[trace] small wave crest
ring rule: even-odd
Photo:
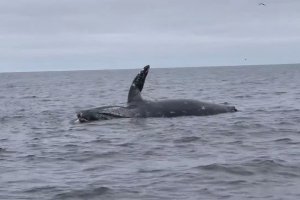
[[[79,162],[87,162],[95,159],[104,158],[110,158],[114,156],[119,154],[121,152],[113,151],[100,152],[88,151],[84,151],[79,154],[71,158],[71,160]]]
[[[254,159],[249,161],[237,164],[217,164],[217,163],[201,166],[195,167],[198,169],[211,171],[228,173],[233,174],[247,176],[249,176],[257,174],[268,174],[279,175],[295,177],[299,177],[300,175],[300,168],[297,166],[291,166],[285,163],[284,161],[280,160],[265,159],[257,158],[259,159]]]
[[[28,95],[30,96],[26,96],[20,97],[23,99],[33,99],[38,97],[34,95]]]
[[[187,143],[194,142],[200,140],[201,140],[201,138],[196,136],[191,136],[187,137],[182,137],[173,141],[176,143]]]
[[[161,172],[164,170],[160,169],[140,169],[139,168],[138,173],[156,173]]]
[[[254,174],[254,173],[240,166],[233,166],[225,164],[209,164],[211,165],[200,166],[196,167],[199,169],[218,172],[223,172],[233,174],[241,175],[246,176],[250,176]]]
[[[78,199],[76,198],[85,199],[91,199],[97,197],[99,197],[108,193],[112,190],[111,189],[107,187],[96,187],[98,188],[87,189],[77,190],[73,190],[57,194],[58,195],[55,195],[54,199]]]
[[[300,144],[300,142],[296,141],[292,140],[294,139],[288,138],[282,138],[274,140],[275,143],[286,144]]]
[[[59,190],[59,188],[54,186],[43,186],[39,187],[33,187],[29,189],[25,190],[25,193],[37,193],[44,192],[42,193],[47,192],[52,192],[56,190]]]
[[[25,118],[27,116],[23,115],[13,115],[11,116],[1,116],[0,118],[0,122],[5,122],[13,120]]]

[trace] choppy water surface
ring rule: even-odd
[[[25,73],[0,73],[0,199],[161,199],[300,199],[300,66],[288,66],[226,67],[210,68],[152,69],[144,87],[143,96],[148,99],[187,98],[219,103],[228,102],[236,106],[241,112],[202,117],[156,118],[138,119],[120,119],[82,124],[74,123],[76,110],[107,105],[121,105],[125,103],[129,86],[138,70],[94,71]]]

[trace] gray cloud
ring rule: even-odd
[[[54,0],[50,1],[28,0],[0,1],[0,71],[68,70],[77,69],[125,68],[138,67],[145,64],[150,64],[154,67],[163,67],[252,64],[283,63],[289,63],[300,62],[297,52],[300,52],[300,0],[264,0],[266,6],[259,6],[257,0],[189,0],[185,1],[175,0],[125,0]],[[244,57],[248,58],[246,63]]]

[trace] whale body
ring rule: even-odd
[[[127,106],[108,106],[89,109],[80,111],[77,113],[77,117],[80,122],[85,122],[99,120],[105,120],[119,118],[136,118],[159,117],[167,117],[190,116],[202,116],[218,114],[222,113],[235,112],[237,111],[236,107],[223,104],[217,104],[188,99],[179,99],[156,101],[150,101],[142,99],[141,93],[150,67],[151,66],[147,65],[137,74],[132,83],[129,90],[127,101]]]

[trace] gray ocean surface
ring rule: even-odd
[[[76,111],[106,105],[126,105],[127,93],[133,79],[140,69],[131,70],[17,73],[0,73],[0,200],[28,199],[32,200],[49,199],[137,199],[141,200],[172,199],[185,199],[189,200],[200,199],[300,199],[300,65],[278,65],[276,66],[254,66],[199,68],[151,69],[142,92],[144,98],[152,100],[183,98],[219,103],[227,102],[237,107],[239,112],[209,116],[195,117],[130,119],[118,119],[81,124],[76,122]]]

